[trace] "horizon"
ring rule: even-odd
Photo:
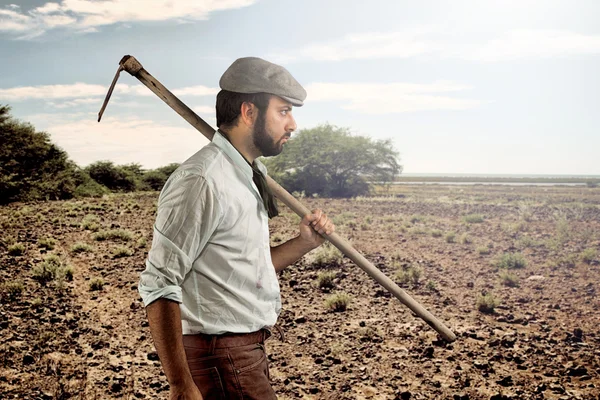
[[[140,10],[135,1],[111,0],[102,1],[24,0],[17,4],[0,0],[0,52],[11,55],[0,66],[0,103],[11,106],[11,115],[49,133],[53,142],[67,151],[71,159],[81,166],[105,159],[119,165],[139,162],[146,170],[185,160],[209,142],[129,74],[122,74],[101,124],[95,119],[122,56],[131,53],[154,76],[209,124],[215,126],[214,103],[219,77],[236,58],[253,55],[284,65],[309,93],[304,106],[293,110],[299,130],[326,123],[349,128],[353,133],[379,139],[391,139],[406,174],[424,174],[416,171],[457,171],[451,174],[600,176],[597,150],[600,146],[600,76],[600,27],[594,17],[600,12],[600,3],[588,0],[578,2],[575,8],[570,1],[481,2],[462,0],[450,3],[435,1],[421,4],[380,0],[369,2],[333,0],[325,3],[314,0],[292,3],[269,0],[234,0],[223,3],[196,1],[169,6],[168,1],[152,0],[151,5]],[[281,17],[291,12],[296,16],[292,21]],[[253,40],[245,40],[251,31]]]

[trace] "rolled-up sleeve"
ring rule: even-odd
[[[210,186],[202,176],[184,171],[175,172],[165,186],[159,198],[156,221],[154,226],[152,246],[148,254],[145,270],[141,274],[138,290],[146,307],[159,298],[164,298],[182,303],[182,292],[181,285],[185,278],[192,268],[193,263],[202,251],[221,220],[222,214],[219,202]]]

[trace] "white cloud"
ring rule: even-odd
[[[108,90],[108,86],[82,83],[73,83],[75,84],[53,85],[27,86],[4,89],[0,89],[0,98],[4,101],[22,101],[32,99],[48,100],[51,99],[70,99],[81,98],[88,99],[95,96],[104,97]],[[146,96],[155,96],[149,89],[140,84],[133,85],[123,84],[117,84],[113,95],[123,94],[127,95]],[[202,86],[193,86],[172,90],[175,95],[199,96],[207,96],[216,94],[219,89]],[[83,104],[86,102],[82,102],[78,104]]]
[[[469,87],[449,82],[437,82],[430,84],[395,83],[382,84],[362,83],[313,83],[306,86],[310,101],[335,101],[340,102],[342,108],[368,114],[380,114],[401,113],[432,110],[462,110],[474,108],[481,104],[481,101],[447,96],[438,93],[463,91]]]
[[[496,39],[489,41],[483,46],[474,50],[471,54],[463,55],[467,58],[487,62],[504,61],[525,58],[546,58],[580,54],[600,54],[600,35],[585,35],[567,31],[553,30],[513,30]]]
[[[194,112],[195,112],[199,114],[207,114],[214,115],[215,113],[215,107],[213,106],[197,106],[192,108]]]
[[[172,93],[177,96],[185,96],[183,95],[192,96],[201,96],[216,95],[220,89],[216,88],[212,88],[200,85],[195,86],[178,89],[173,89]]]
[[[586,35],[564,30],[519,29],[509,31],[495,38],[485,38],[473,33],[454,37],[441,29],[423,27],[399,32],[370,32],[353,34],[326,42],[314,43],[289,52],[271,54],[270,58],[282,63],[305,59],[320,61],[338,61],[359,59],[405,58],[423,56],[442,58],[454,58],[485,62],[494,62],[525,58],[541,58],[580,54],[600,54],[600,35]]]
[[[61,117],[51,114],[29,115],[26,119],[37,125],[43,125],[45,130],[51,134],[53,142],[65,149],[73,160],[80,165],[84,166],[99,160],[109,159],[119,164],[138,162],[146,168],[154,168],[173,162],[182,162],[209,142],[201,133],[191,127],[166,125],[149,120],[134,118],[124,120],[111,117],[107,117],[100,123],[96,122],[94,113],[65,115]]]
[[[207,19],[212,12],[245,7],[253,4],[258,0],[143,0],[143,6],[140,0],[63,0],[59,3],[55,2],[49,2],[39,7],[26,11],[10,5],[0,11],[0,31],[20,33],[25,31],[34,32],[20,38],[28,38],[42,34],[51,29],[58,27],[70,28],[80,32],[97,32],[97,27],[119,23],[150,21],[159,21],[174,20],[179,22],[186,21]]]

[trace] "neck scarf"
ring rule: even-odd
[[[278,216],[278,210],[275,198],[267,184],[266,178],[260,170],[256,164],[256,162],[250,163],[239,151],[231,142],[231,141],[226,133],[220,130],[218,132],[237,150],[240,155],[248,164],[252,168],[253,174],[253,180],[258,190],[263,201],[264,206],[268,213],[268,217],[271,218]]]

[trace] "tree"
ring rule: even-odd
[[[290,191],[303,191],[308,195],[316,194],[327,197],[350,197],[369,193],[369,182],[386,182],[393,181],[395,177],[403,169],[399,163],[399,154],[393,147],[391,140],[375,140],[369,137],[352,135],[348,129],[326,124],[310,129],[301,130],[286,144],[284,150],[280,155],[265,160],[270,175]]]
[[[98,161],[87,166],[85,170],[94,181],[114,191],[132,192],[138,189],[140,185],[140,181],[137,177],[142,175],[140,164],[132,164],[120,166],[115,165],[112,161]]]
[[[85,181],[85,173],[73,162],[69,160],[66,152],[51,142],[49,134],[45,132],[37,132],[31,124],[14,119],[10,114],[10,106],[0,106],[0,172],[0,203],[44,199],[64,199],[73,197],[76,188]]]

